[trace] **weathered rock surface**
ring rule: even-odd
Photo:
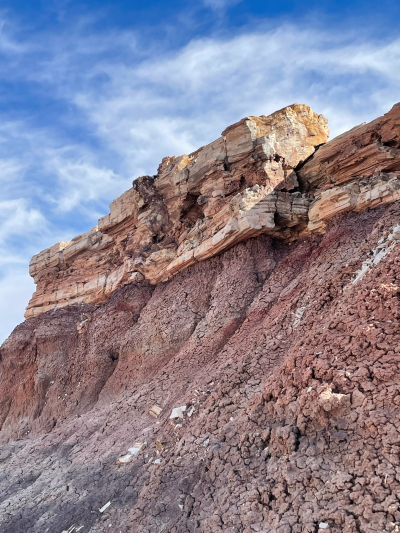
[[[328,131],[326,119],[304,105],[295,104],[266,117],[248,117],[226,129],[220,138],[190,155],[164,158],[155,177],[144,176],[135,181],[130,189],[110,205],[110,214],[100,219],[97,227],[67,243],[59,243],[32,258],[30,272],[37,284],[37,289],[28,306],[26,313],[27,318],[73,303],[102,303],[126,283],[146,280],[153,284],[167,280],[190,265],[213,256],[239,242],[262,233],[290,241],[317,231],[324,231],[328,220],[339,213],[353,210],[358,211],[394,201],[400,196],[400,142],[399,138],[400,106],[396,106],[387,114],[371,123],[356,127],[326,144]]]
[[[299,170],[298,175],[303,191],[309,191],[316,199],[310,207],[308,231],[323,231],[329,219],[340,213],[352,210],[359,211],[397,200],[400,196],[400,104],[397,104],[386,114],[370,123],[358,126],[346,133],[339,136],[320,148],[316,154]]]
[[[395,199],[397,168],[370,165],[370,175],[352,175],[328,190],[325,176],[315,185],[315,157],[323,162],[323,150],[330,150],[328,142],[298,168],[299,192],[310,199],[309,215],[319,204],[322,222],[294,238],[291,227],[245,239],[183,269],[161,284],[138,277],[117,286],[107,299],[71,305],[35,316],[18,326],[0,350],[0,533],[47,532],[200,533],[312,533],[324,529],[337,533],[397,532],[400,521],[400,401],[398,375],[400,368],[400,202]],[[123,211],[112,211],[114,233],[102,233],[102,239],[116,239],[133,224],[131,238],[138,238],[129,209],[127,191]],[[85,237],[88,248],[83,253],[76,251],[75,265],[82,265],[108,248],[93,232]],[[396,106],[379,124],[392,122],[391,136],[393,144],[399,131]],[[349,200],[328,201],[325,192],[348,193]],[[54,274],[54,264],[47,264],[49,280]],[[149,413],[155,404],[160,410],[157,418]],[[160,202],[157,193],[150,187],[154,203]],[[179,407],[179,416],[170,420],[173,409]],[[379,190],[377,195],[366,196],[365,190]],[[72,243],[79,249],[81,238]],[[387,191],[395,191],[389,201]]]
[[[33,257],[29,270],[38,287],[26,311],[26,318],[73,303],[96,303],[106,301],[118,288],[131,281],[146,280],[153,284],[166,280],[191,264],[213,256],[238,242],[261,233],[282,234],[282,238],[295,238],[302,229],[306,228],[309,200],[298,191],[295,167],[313,154],[316,146],[326,142],[329,131],[324,117],[313,112],[308,106],[295,104],[266,117],[248,117],[226,129],[219,139],[189,155],[164,158],[155,177],[144,176],[134,181],[133,187],[110,204],[110,213],[99,220],[98,226],[66,243],[59,243]]]

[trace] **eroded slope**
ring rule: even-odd
[[[316,531],[322,522],[332,531],[393,531],[400,516],[398,509],[399,440],[398,373],[400,245],[396,245],[354,285],[363,261],[394,243],[392,230],[400,219],[398,202],[390,206],[333,220],[325,233],[289,245],[262,236],[237,245],[220,256],[198,263],[156,288],[128,285],[101,308],[71,306],[22,323],[2,348],[2,376],[25,376],[17,391],[2,383],[3,399],[11,391],[11,407],[2,428],[3,442],[14,439],[2,446],[1,531],[64,531],[74,524],[83,531],[182,532]],[[194,405],[196,411],[175,429],[168,420],[172,407]],[[136,441],[148,444],[135,460],[122,467],[114,463]],[[164,409],[159,420],[151,417],[148,410],[156,403]],[[98,510],[110,500],[112,505],[102,514]],[[37,417],[38,400],[45,403]],[[46,424],[53,419],[52,432]]]
[[[268,117],[250,117],[224,132],[224,137],[188,157],[163,160],[157,179],[145,177],[117,201],[98,229],[62,248],[45,250],[32,262],[39,288],[30,305],[29,320],[18,326],[0,349],[0,532],[9,533],[31,532],[228,533],[373,532],[398,531],[400,520],[399,301],[400,295],[399,104],[383,117],[324,144],[308,159],[317,145],[310,123],[325,127],[326,122],[307,107],[292,106]],[[124,464],[117,464],[136,443],[146,444]],[[299,163],[275,156],[294,149]],[[183,416],[171,422],[170,413],[179,406]],[[149,414],[154,405],[163,410],[157,419]],[[210,227],[214,232],[209,249],[206,244]],[[272,145],[275,157],[264,157]],[[203,250],[201,260],[192,259]]]

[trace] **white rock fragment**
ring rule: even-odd
[[[129,453],[125,455],[118,458],[116,462],[116,464],[125,464],[129,463],[132,459],[133,456]]]
[[[353,281],[353,284],[357,283],[366,273],[369,269],[369,265],[367,263],[363,263],[363,264],[356,277]]]
[[[190,417],[191,417],[195,410],[195,407],[192,405],[189,409],[187,413],[187,416]]]
[[[133,456],[135,456],[139,454],[140,450],[144,449],[146,447],[147,443],[148,442],[143,442],[145,443],[135,443],[134,446],[128,449],[128,453],[129,453]]]
[[[374,258],[373,263],[375,265],[377,265],[386,255],[388,251],[388,249],[382,249],[382,250],[378,252]]]
[[[205,447],[208,446],[210,439],[208,438],[201,444]]]
[[[319,525],[319,529],[327,529],[329,528],[329,524],[324,522],[321,522]]]
[[[354,280],[353,279],[353,284],[357,283],[370,269],[370,268],[379,264],[382,259],[392,250],[396,243],[391,241],[396,241],[400,240],[400,226],[396,226],[388,236],[384,236],[379,239],[378,244],[374,250],[371,250],[372,257],[370,257],[362,263],[362,267],[358,272]]]
[[[155,464],[160,464],[161,462],[161,458],[160,460],[159,458],[155,460],[154,463]]]
[[[310,387],[312,386],[308,387],[307,392],[311,392],[312,391],[312,387]]]
[[[400,225],[393,227],[393,233],[392,231],[393,239],[396,240],[400,240]]]
[[[126,464],[130,462],[133,458],[137,456],[142,449],[146,447],[147,443],[145,442],[143,443],[135,443],[133,447],[129,448],[127,454],[117,459],[116,464]]]
[[[300,323],[305,311],[310,307],[310,305],[306,305],[304,306],[299,308],[293,313],[292,313],[295,317],[294,324],[293,322],[293,327],[295,328],[299,327]]]
[[[170,416],[170,420],[181,419],[183,419],[184,415],[183,414],[186,410],[186,405],[183,406],[174,408],[173,408]]]
[[[111,501],[107,502],[104,506],[99,509],[99,512],[102,513],[111,505]]]

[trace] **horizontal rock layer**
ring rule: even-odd
[[[155,177],[143,176],[134,181],[133,186],[110,205],[110,213],[99,220],[97,227],[67,243],[59,243],[31,258],[30,272],[38,286],[24,315],[28,318],[73,303],[99,303],[105,301],[119,288],[127,283],[147,281],[154,285],[167,280],[190,265],[211,257],[246,239],[263,233],[290,242],[314,232],[324,231],[328,220],[336,214],[351,210],[357,211],[383,203],[392,202],[398,198],[400,165],[399,136],[400,106],[396,106],[387,114],[369,124],[360,126],[326,144],[328,132],[326,119],[305,105],[295,104],[266,117],[248,117],[226,129],[219,139],[189,155],[164,158]]]

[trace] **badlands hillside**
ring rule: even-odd
[[[400,522],[400,155],[400,103],[372,123],[360,125],[329,142],[327,120],[305,105],[295,104],[268,116],[250,116],[227,128],[219,139],[191,154],[163,159],[155,176],[140,176],[129,190],[110,204],[110,211],[95,228],[69,242],[58,243],[33,257],[29,268],[38,288],[27,306],[25,322],[18,326],[0,348],[0,533],[232,533],[399,532]]]

